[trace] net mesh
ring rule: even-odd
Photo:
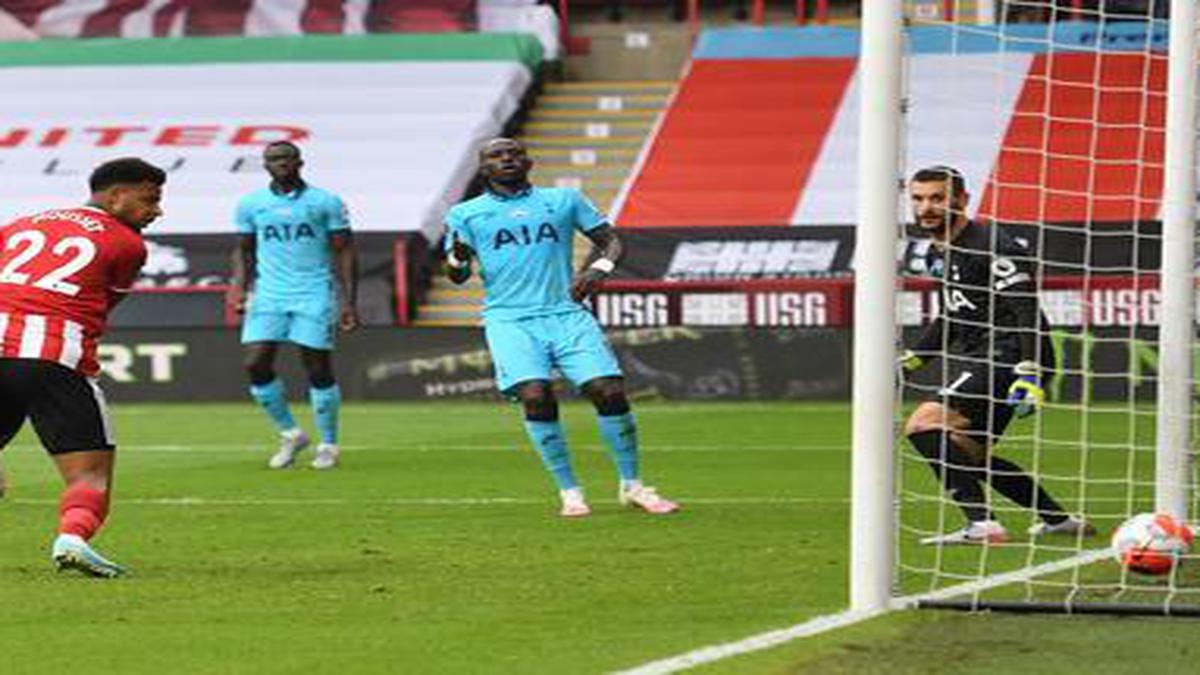
[[[1161,316],[1159,284],[1167,66],[1167,0],[1096,2],[1008,0],[997,4],[993,24],[971,23],[976,3],[954,3],[949,16],[926,11],[910,13],[906,67],[906,175],[928,165],[950,165],[964,173],[970,193],[969,216],[988,227],[991,242],[1003,235],[1028,248],[1028,267],[1036,273],[1036,295],[1050,326],[1037,330],[1038,358],[1052,356],[1057,368],[1043,372],[1047,401],[1041,413],[1013,421],[1002,434],[993,419],[986,423],[993,453],[1028,471],[1066,510],[1095,526],[1097,535],[1067,534],[1032,536],[1026,531],[1042,522],[1036,511],[1011,502],[994,489],[999,470],[988,471],[987,505],[1007,531],[1007,542],[985,546],[926,545],[920,541],[963,528],[965,516],[903,434],[905,421],[923,400],[961,407],[974,396],[994,406],[1005,402],[995,382],[1007,368],[994,328],[1005,322],[994,303],[982,327],[991,333],[986,351],[965,360],[993,366],[974,372],[990,380],[981,392],[950,392],[966,366],[946,357],[946,339],[938,361],[902,381],[898,422],[897,592],[903,595],[928,594],[976,603],[1200,610],[1200,558],[1193,550],[1167,575],[1138,575],[1116,562],[1109,549],[1112,532],[1134,514],[1155,511],[1157,325],[1172,318]],[[929,239],[912,224],[904,227],[899,322],[908,346],[947,300],[930,277]],[[1197,514],[1195,468],[1191,461],[1187,479],[1193,528]],[[942,258],[952,261],[959,252],[952,243]]]

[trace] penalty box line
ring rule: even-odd
[[[751,636],[738,641],[707,646],[678,655],[654,661],[626,670],[618,671],[613,675],[666,675],[732,657],[772,648],[793,641],[853,625],[885,614],[887,610],[867,611],[846,610],[835,614],[822,615],[793,626]],[[1112,555],[1109,547],[1082,552],[1069,558],[961,584],[934,591],[895,598],[890,603],[890,610],[915,608],[922,601],[947,599],[952,597],[977,594],[990,589],[1093,563]]]
[[[686,452],[707,453],[742,452],[849,452],[849,445],[812,445],[808,446],[764,445],[691,445],[668,444],[645,447],[641,452],[656,453]],[[392,445],[375,444],[341,445],[341,450],[349,452],[517,452],[526,450],[527,446],[520,443],[507,444],[478,444],[470,445],[458,444],[436,445],[428,444],[406,445],[402,444]],[[118,452],[147,453],[230,453],[245,454],[265,452],[266,445],[217,443],[213,444],[140,444],[118,445]],[[594,452],[608,452],[607,447],[599,444],[574,444],[570,449]],[[41,446],[29,444],[10,445],[6,450],[26,451],[41,450]]]
[[[310,499],[235,497],[223,498],[183,497],[135,498],[118,498],[116,503],[121,506],[215,507],[240,506],[257,507],[286,506],[482,506],[505,505],[543,505],[552,503],[551,499],[512,497],[449,497],[365,499],[315,498]],[[848,504],[850,500],[843,498],[798,497],[756,498],[720,497],[708,498],[683,496],[679,499],[685,504],[706,505],[747,505]],[[0,505],[6,503],[24,505],[52,505],[60,503],[55,499],[19,498],[0,499]]]

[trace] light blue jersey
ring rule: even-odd
[[[453,207],[447,217],[448,228],[475,251],[486,290],[485,335],[494,363],[498,387],[508,394],[520,383],[535,380],[548,380],[559,372],[578,386],[601,377],[619,377],[621,373],[617,360],[592,314],[570,297],[573,274],[573,239],[576,231],[588,232],[606,223],[606,219],[585,196],[575,189],[535,187],[513,198],[488,193]],[[447,235],[447,250],[453,244]]]
[[[238,233],[255,235],[257,276],[254,282],[254,297],[282,301],[314,300],[319,298],[326,303],[332,303],[334,286],[333,256],[329,236],[331,232],[349,230],[348,214],[342,200],[332,193],[310,185],[286,194],[279,194],[268,187],[252,192],[240,201],[235,215]]]
[[[586,197],[576,189],[533,187],[519,195],[508,197],[489,192],[452,207],[447,216],[447,227],[476,252],[485,289],[484,319],[489,320],[512,320],[587,310],[571,298],[573,239],[576,231],[588,232],[605,223],[606,219]],[[446,236],[446,248],[451,247],[451,236]]]

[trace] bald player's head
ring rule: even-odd
[[[524,146],[515,139],[500,137],[489,140],[482,145],[479,151],[480,173],[489,183],[510,189],[521,188],[528,184],[528,174],[533,165],[527,154]]]

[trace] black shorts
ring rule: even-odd
[[[96,381],[57,363],[41,360],[0,358],[0,449],[9,443],[28,417],[45,448],[52,454],[92,450],[111,450],[115,447],[104,396]]]
[[[1012,371],[1012,363],[988,361],[983,357],[977,358],[950,356],[932,366],[941,371],[937,400],[947,407],[970,419],[970,430],[982,440],[999,438],[1005,431],[1013,416],[1013,407],[1007,404],[1008,390],[1016,378]]]

